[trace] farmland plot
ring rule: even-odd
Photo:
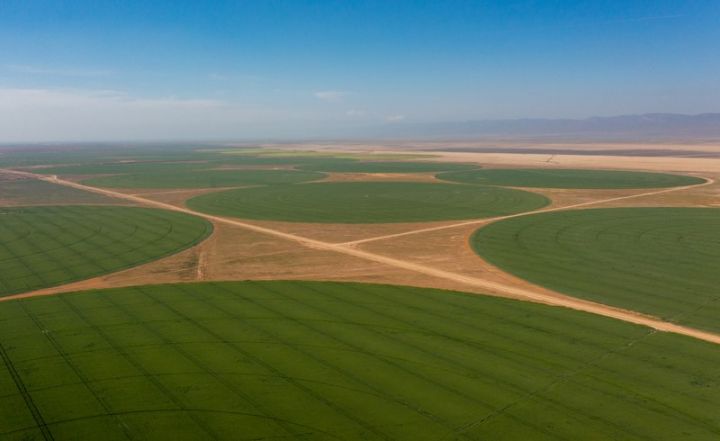
[[[208,194],[190,199],[186,204],[192,209],[207,213],[253,219],[277,220],[298,222],[357,223],[411,222],[464,219],[488,217],[538,209],[548,204],[550,200],[540,195],[519,190],[491,187],[448,184],[393,182],[333,182],[240,189]]]
[[[706,208],[613,208],[581,210],[536,214],[500,221],[478,230],[471,240],[476,252],[493,264],[522,278],[566,294],[657,316],[669,320],[714,331],[720,329],[720,209]]]
[[[159,258],[189,247],[204,239],[213,230],[210,223],[197,217],[175,212],[142,208],[99,206],[0,207],[0,296],[63,284],[112,272]]]
[[[438,290],[376,285],[309,282],[235,282],[133,287],[0,303],[0,437],[4,440],[50,439],[81,440],[162,439],[211,439],[248,440],[282,438],[298,439],[471,440],[607,440],[716,440],[720,434],[720,388],[716,374],[720,355],[713,345],[678,336],[651,333],[648,329],[560,308]]]
[[[649,188],[677,187],[702,183],[706,180],[697,177],[660,173],[608,170],[558,169],[485,169],[477,170],[440,173],[436,176],[440,179],[457,182],[476,184],[522,187],[549,188],[598,189]]]
[[[298,167],[299,169],[329,172],[354,173],[416,173],[464,170],[479,168],[479,165],[436,162],[383,161],[357,161],[355,162],[331,162],[324,164],[317,164],[303,165]]]
[[[133,174],[123,174],[101,177],[96,177],[84,180],[83,184],[92,186],[118,188],[205,188],[253,185],[288,184],[322,179],[326,175],[316,172],[289,170],[192,170],[181,172],[172,169],[171,171]]]

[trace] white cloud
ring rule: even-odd
[[[38,75],[68,76],[73,77],[92,77],[107,76],[112,74],[112,71],[108,70],[95,70],[87,69],[65,68],[51,68],[27,65],[9,64],[4,67],[11,72]]]
[[[384,119],[388,122],[398,122],[402,121],[406,119],[406,116],[404,115],[391,115],[389,116],[388,116]]]
[[[242,135],[251,130],[261,134],[279,120],[293,117],[282,111],[244,107],[238,104],[209,99],[151,98],[131,96],[123,92],[108,90],[27,89],[10,88],[0,88],[0,142],[76,140],[134,139],[148,139],[213,138]]]
[[[359,109],[350,109],[346,111],[346,116],[359,118],[367,116],[367,112],[365,110]]]
[[[314,96],[318,99],[327,102],[336,102],[343,101],[341,100],[349,94],[347,92],[332,90],[328,90],[324,91],[320,91],[314,92]]]

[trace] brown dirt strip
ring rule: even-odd
[[[483,289],[488,289],[498,293],[518,299],[563,307],[616,319],[649,327],[658,331],[676,333],[720,345],[720,335],[671,323],[635,312],[612,307],[597,303],[570,297],[553,296],[530,289],[516,287],[505,284],[468,276],[366,251],[347,245],[329,243],[259,226],[228,218],[206,214],[164,203],[101,188],[91,187],[74,182],[60,179],[54,176],[43,176],[25,172],[7,171],[54,183],[119,198],[154,207],[181,212],[205,218],[210,220],[293,241],[312,249],[332,251],[402,269]],[[41,295],[37,293],[27,293],[19,295],[4,297],[0,301],[4,301]],[[655,194],[681,190],[695,186],[688,186],[646,193]],[[706,185],[712,182],[708,181],[697,186]]]

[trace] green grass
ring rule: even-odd
[[[134,144],[130,146],[114,147],[100,145],[83,147],[67,146],[58,146],[39,148],[32,148],[0,149],[0,166],[6,167],[24,167],[38,165],[87,165],[108,163],[128,160],[137,161],[191,161],[217,159],[223,156],[217,153],[198,151],[192,146],[175,144],[160,145],[154,144],[148,145]]]
[[[720,209],[704,208],[613,208],[605,209],[577,210],[530,215],[501,221],[478,230],[471,240],[476,252],[497,266],[527,280],[570,295],[654,315],[676,322],[720,332]]]
[[[397,182],[332,182],[242,189],[225,191],[198,196],[187,201],[188,207],[202,212],[253,219],[262,219],[303,222],[348,223],[413,222],[477,218],[488,217],[532,210],[545,206],[549,201],[544,197],[533,193],[503,188],[445,184]]]
[[[169,211],[141,208],[100,206],[64,206],[42,207],[26,207],[0,208],[0,296],[23,292],[57,285],[105,274],[159,258],[189,247],[207,237],[212,228],[210,223],[197,217]]]
[[[325,175],[321,173],[305,171],[285,170],[192,170],[183,172],[175,171],[167,171],[150,173],[126,174],[91,178],[81,181],[86,185],[115,188],[203,188],[226,187],[250,185],[287,184],[322,179]]]
[[[134,287],[0,303],[0,437],[4,440],[207,440],[305,439],[310,440],[590,440],[717,440],[720,436],[720,382],[717,375],[720,356],[717,346],[683,337],[651,333],[645,328],[569,310],[500,299],[418,288],[314,282],[237,282]]]
[[[4,180],[0,179],[0,206],[5,205],[68,204],[118,204],[118,200],[103,196],[98,194],[33,179],[20,179]]]
[[[457,182],[476,184],[544,188],[610,189],[615,188],[657,188],[683,186],[704,183],[703,179],[689,176],[658,173],[606,170],[540,169],[482,169],[484,170],[465,171],[441,173],[436,176],[440,179]]]
[[[191,162],[156,162],[113,162],[105,163],[56,166],[44,168],[33,169],[32,172],[40,174],[73,175],[117,174],[142,173],[183,173],[200,169],[205,169],[215,166],[205,161]]]
[[[431,162],[384,161],[367,161],[361,162],[358,161],[354,162],[331,162],[323,164],[318,164],[302,165],[297,168],[307,170],[333,172],[358,173],[416,173],[475,169],[480,166],[470,164]]]

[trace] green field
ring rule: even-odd
[[[207,221],[185,214],[161,210],[141,208],[101,206],[61,206],[41,207],[24,207],[0,208],[0,296],[8,295],[62,284],[112,272],[162,257],[186,248],[202,240],[211,232],[212,226]]]
[[[408,287],[310,282],[239,282],[134,287],[0,303],[0,437],[4,440],[227,440],[303,439],[312,440],[609,440],[717,440],[720,436],[720,383],[717,376],[720,353],[714,345],[674,335],[650,333],[646,328],[569,310],[488,297]]]
[[[287,170],[199,170],[181,171],[172,170],[133,174],[124,174],[102,177],[98,177],[82,180],[83,184],[100,187],[123,188],[199,188],[228,187],[248,185],[288,184],[322,179],[325,175],[321,173],[305,171]]]
[[[245,218],[301,222],[352,223],[411,222],[479,218],[522,212],[540,208],[549,203],[545,197],[532,193],[505,188],[446,184],[395,182],[332,182],[239,189],[201,195],[187,201],[188,207],[201,212]]]
[[[646,313],[684,324],[715,331],[720,329],[720,209],[704,208],[613,208],[568,211],[530,215],[501,221],[478,230],[471,240],[477,253],[499,267],[527,280],[573,296]]]
[[[42,204],[46,205],[55,204],[118,204],[119,200],[93,193],[34,179],[0,179],[0,206],[15,205],[31,205]]]
[[[657,173],[607,170],[553,169],[481,169],[483,170],[464,171],[441,173],[436,176],[440,179],[464,183],[524,187],[545,188],[609,189],[616,188],[657,188],[683,186],[704,183],[704,179],[689,176]]]
[[[303,165],[298,167],[299,169],[306,170],[332,172],[357,173],[412,173],[433,172],[459,170],[467,170],[479,168],[478,165],[470,164],[431,162],[384,161],[358,161],[354,162],[332,162],[317,164]]]
[[[31,171],[40,174],[73,175],[117,174],[128,174],[133,173],[137,174],[148,173],[182,173],[202,169],[206,169],[214,166],[205,161],[191,162],[164,162],[146,161],[144,162],[115,162],[60,166],[56,166],[33,169]]]
[[[122,174],[147,174],[196,171],[212,169],[225,165],[240,166],[284,166],[291,167],[296,165],[311,164],[321,168],[326,165],[355,162],[351,159],[318,157],[311,157],[243,155],[224,155],[216,154],[211,158],[206,157],[193,161],[118,161],[68,165],[62,165],[31,169],[34,173],[66,175]]]
[[[322,156],[296,156],[258,155],[225,155],[220,162],[224,164],[255,166],[294,166],[305,165],[326,166],[337,164],[352,163],[356,160],[349,158]]]

